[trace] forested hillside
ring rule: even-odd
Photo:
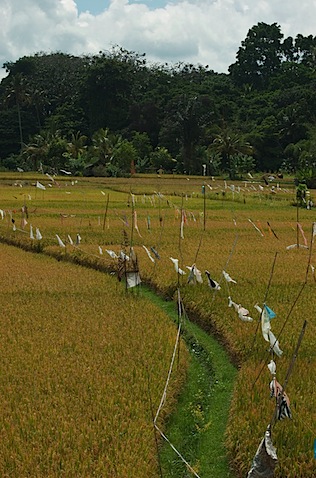
[[[212,70],[212,65],[175,64],[153,64],[147,61],[145,54],[127,51],[120,47],[94,55],[77,57],[61,52],[35,54],[4,65],[8,75],[0,83],[0,169],[42,170],[46,172],[57,172],[61,167],[75,174],[116,176],[139,172],[148,172],[162,169],[166,172],[215,175],[221,173],[233,179],[255,171],[295,173],[299,179],[309,180],[316,177],[316,37],[311,35],[285,38],[278,24],[259,23],[252,27],[236,53],[236,62],[229,67],[229,74],[218,73]]]

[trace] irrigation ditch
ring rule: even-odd
[[[169,440],[181,453],[194,469],[200,478],[233,478],[235,474],[229,465],[229,460],[225,447],[225,432],[229,416],[230,403],[237,371],[238,358],[229,354],[215,331],[210,329],[206,331],[201,327],[201,322],[197,316],[187,311],[184,317],[181,334],[190,352],[190,360],[186,383],[178,398],[177,408],[168,419],[165,428],[165,433]],[[85,256],[74,248],[74,252],[54,250],[48,250],[39,242],[26,243],[15,238],[0,235],[0,242],[34,253],[47,255],[59,261],[71,262],[80,266],[97,270],[104,273],[114,273],[113,269],[106,265],[102,260]],[[159,460],[161,478],[187,478],[192,476],[184,462],[177,455],[167,442],[159,441]],[[171,295],[165,298],[149,284],[141,284],[138,291],[166,313],[175,324],[179,321],[176,304]]]

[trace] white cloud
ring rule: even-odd
[[[0,62],[13,61],[24,55],[32,55],[37,52],[61,51],[78,55],[92,53],[107,49],[116,44],[124,48],[146,54],[148,60],[172,63],[180,61],[206,65],[218,72],[227,72],[228,66],[235,61],[236,52],[249,29],[259,22],[278,23],[284,35],[294,37],[299,33],[305,35],[314,34],[314,20],[316,13],[316,2],[312,0],[273,0],[198,0],[166,1],[164,7],[156,8],[149,2],[144,3],[140,0],[132,3],[127,0],[111,0],[105,10],[97,16],[87,12],[79,14],[74,0],[0,0]]]

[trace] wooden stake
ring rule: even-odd
[[[108,192],[107,197],[106,206],[104,215],[103,226],[103,232],[105,229],[105,227],[108,210],[109,200],[109,194]]]

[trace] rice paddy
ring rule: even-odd
[[[146,366],[150,371],[154,400],[159,401],[175,334],[174,329],[157,310],[146,309],[141,297],[136,294],[125,294],[124,288],[114,277],[54,262],[47,254],[117,273],[117,261],[108,254],[107,249],[119,254],[128,238],[127,254],[131,244],[137,256],[141,278],[165,296],[173,297],[180,288],[185,308],[204,329],[214,333],[225,346],[239,367],[226,434],[226,446],[237,477],[246,475],[254,455],[274,412],[275,402],[270,396],[271,375],[267,367],[272,355],[258,325],[260,315],[253,305],[266,302],[276,314],[270,324],[283,352],[281,357],[273,356],[277,366],[277,378],[281,384],[285,378],[304,320],[309,322],[287,386],[287,393],[291,401],[292,419],[278,420],[272,432],[279,459],[275,477],[311,477],[315,475],[314,441],[316,433],[315,378],[315,323],[314,312],[316,304],[312,226],[315,219],[315,211],[294,207],[295,192],[292,185],[284,182],[272,187],[253,181],[232,184],[200,178],[154,177],[123,179],[57,178],[53,183],[44,176],[6,176],[1,179],[0,207],[4,213],[0,225],[1,240],[44,253],[35,256],[2,245],[1,270],[3,287],[2,306],[5,313],[1,327],[3,357],[1,363],[3,414],[2,425],[7,436],[6,444],[1,445],[2,476],[23,476],[33,470],[33,476],[157,476],[156,449],[146,394]],[[241,321],[233,307],[229,307],[228,298],[248,309],[253,321]],[[194,264],[202,271],[203,283],[188,284],[189,267]],[[183,353],[183,374],[176,377],[172,394],[176,393],[184,379],[186,355]],[[221,290],[212,290],[208,285],[205,270],[220,284]],[[170,257],[177,258],[185,275],[178,274]],[[227,282],[222,278],[223,269],[237,282]],[[119,338],[123,331],[129,342],[127,350]],[[109,423],[105,423],[106,410],[115,410]],[[135,474],[137,466],[148,467],[147,472]],[[126,311],[117,316],[116,312],[123,302]],[[40,230],[43,239],[35,239],[36,227]],[[45,185],[45,191],[36,187],[37,180]],[[86,403],[93,418],[87,419]],[[76,419],[82,414],[86,417],[84,423]],[[98,439],[105,430],[104,443]],[[57,234],[65,247],[58,245]],[[14,426],[10,419],[14,409]],[[35,238],[30,237],[31,224]],[[50,451],[43,457],[45,446]]]
[[[0,476],[5,477],[74,477],[85,476],[120,477],[159,476],[148,389],[149,383],[153,406],[158,407],[175,340],[175,331],[168,319],[159,309],[141,297],[128,296],[113,277],[66,263],[60,264],[53,259],[40,255],[34,255],[6,245],[0,245],[0,273],[2,288],[1,299],[0,344],[1,349],[0,368],[0,423],[2,440],[0,446]],[[187,356],[184,347],[180,359],[181,371],[172,380],[164,414],[170,412],[174,398],[185,377]]]

